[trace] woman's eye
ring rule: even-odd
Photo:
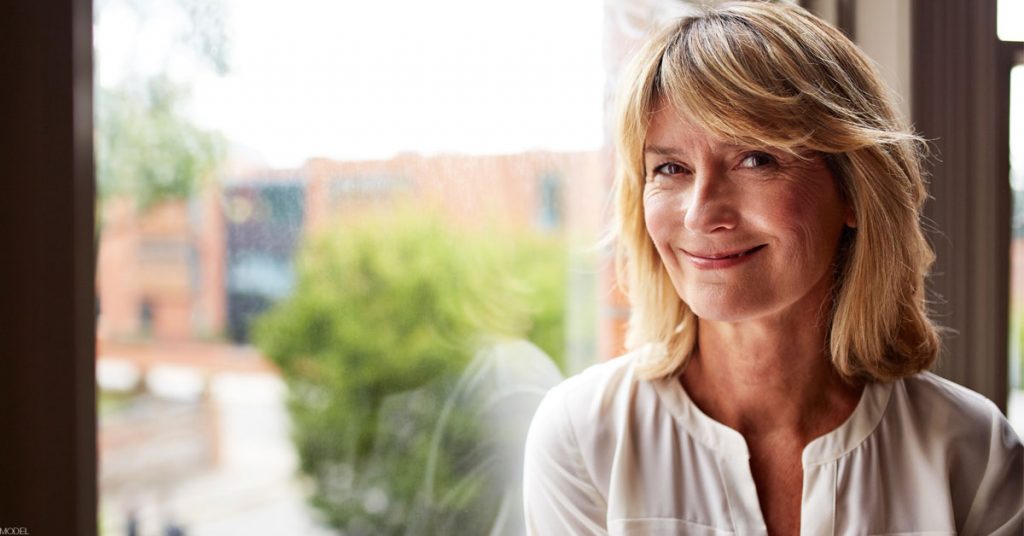
[[[666,163],[656,167],[654,170],[654,175],[675,175],[680,174],[685,172],[685,168],[679,164],[673,163]]]
[[[754,152],[746,155],[740,164],[740,167],[745,168],[753,168],[762,167],[774,163],[775,159],[769,154],[761,152]]]

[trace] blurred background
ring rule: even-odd
[[[94,5],[95,72],[97,356],[100,523],[102,534],[519,534],[518,449],[539,396],[560,378],[621,352],[625,304],[613,286],[609,251],[597,246],[607,226],[611,162],[607,117],[618,71],[629,52],[650,28],[690,8],[685,1],[630,0],[492,3],[467,1],[360,3],[305,0],[283,4],[261,0],[97,0]],[[912,115],[910,2],[804,2],[853,35],[878,63]],[[1020,432],[1023,417],[1021,354],[1024,326],[1024,67],[1016,66],[1011,77],[1012,228],[1007,400],[1003,400]],[[999,39],[1024,40],[1021,1],[999,2]]]
[[[366,3],[199,0],[104,0],[94,3],[97,250],[100,523],[104,534],[391,534],[520,533],[519,445],[539,397],[563,376],[599,359],[598,298],[608,172],[605,138],[604,7],[587,1],[490,4],[466,1]]]

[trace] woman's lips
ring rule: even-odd
[[[758,252],[764,248],[767,244],[762,244],[752,248],[741,250],[717,252],[692,252],[681,248],[681,250],[689,261],[697,268],[703,270],[708,270],[723,269],[733,267],[748,261]]]

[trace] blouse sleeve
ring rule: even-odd
[[[981,482],[964,525],[963,534],[974,535],[1017,536],[1024,534],[1024,447],[1008,423],[993,405],[987,461],[984,467],[977,467],[983,474]]]
[[[564,383],[549,392],[539,406],[530,426],[526,441],[524,471],[524,506],[528,535],[606,535],[606,505],[604,499],[594,485],[583,460],[566,406]]]

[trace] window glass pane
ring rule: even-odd
[[[603,230],[609,173],[605,141],[604,8],[600,2],[483,2],[463,0],[371,2],[232,0],[97,0],[95,6],[97,166],[100,243],[97,270],[101,521],[103,534],[520,534],[520,450],[526,426],[545,389],[606,353],[597,337],[603,254],[595,246]]]
[[[1024,350],[1024,66],[1016,66],[1011,70],[1010,133],[1011,175],[1011,186],[1013,194],[1013,213],[1011,246],[1010,317],[1009,363],[1010,397],[1008,405],[1008,417],[1020,436],[1024,434],[1024,370],[1022,354]]]

